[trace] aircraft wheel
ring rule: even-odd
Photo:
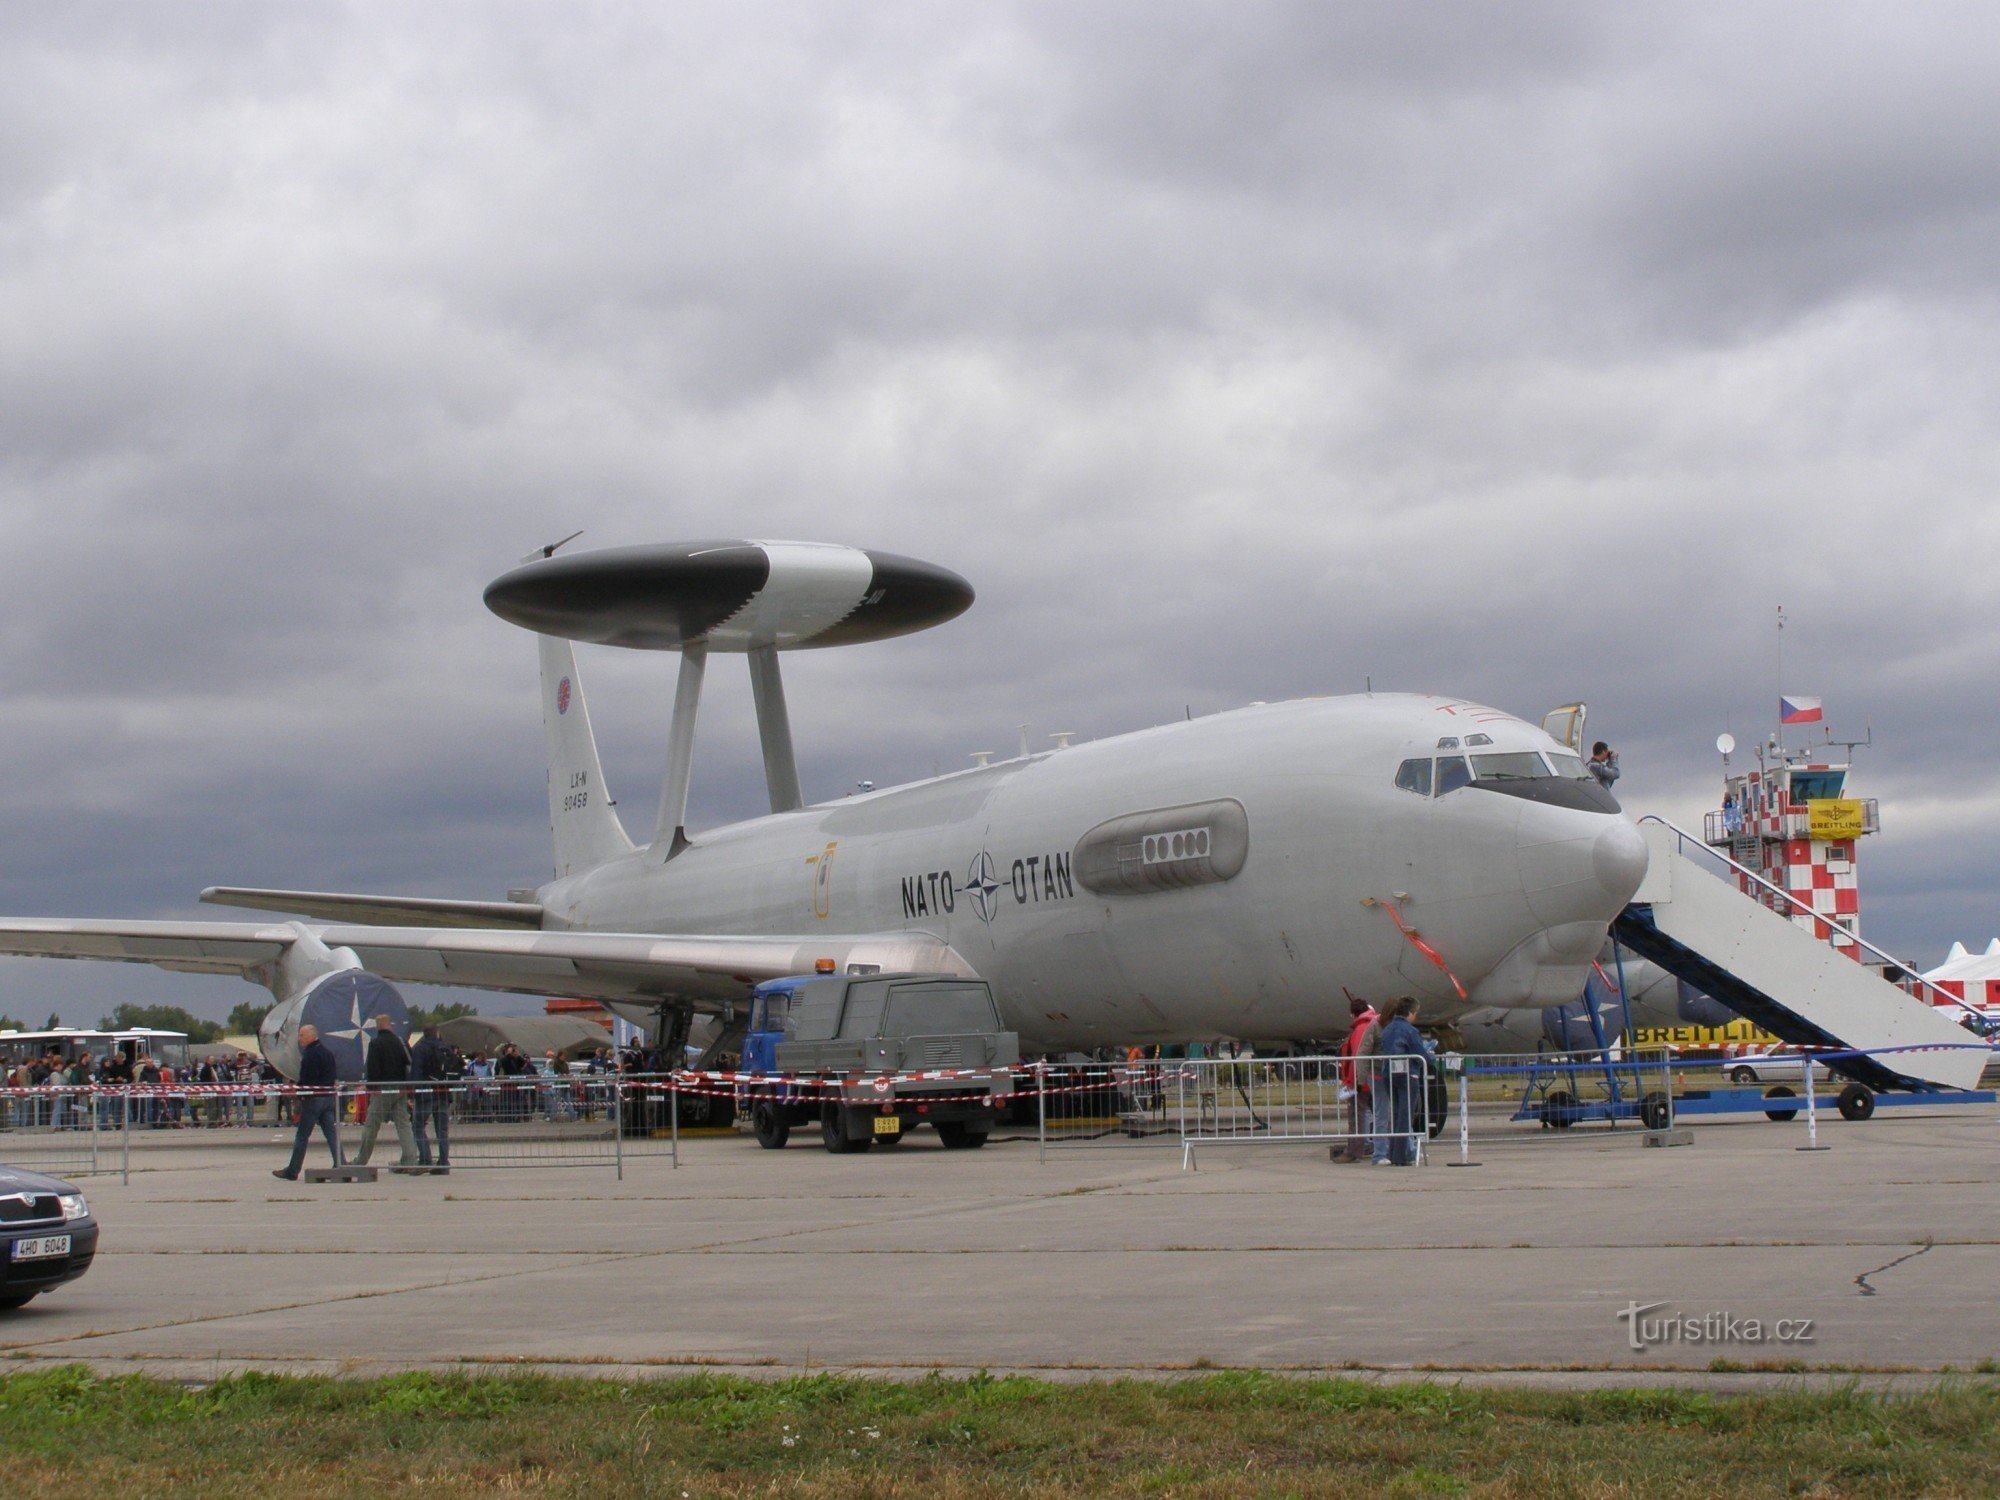
[[[975,1130],[964,1121],[942,1121],[936,1127],[942,1143],[946,1149],[976,1149],[984,1146],[989,1138],[986,1130]]]
[[[765,1101],[757,1104],[752,1111],[753,1130],[759,1145],[766,1149],[775,1150],[784,1148],[788,1142],[791,1126],[788,1113],[773,1103]]]
[[[1740,1085],[1754,1085],[1757,1081],[1757,1076],[1753,1069],[1746,1067],[1739,1067],[1731,1071],[1729,1075],[1731,1082]]]
[[[1558,1089],[1550,1092],[1543,1103],[1541,1117],[1544,1128],[1569,1129],[1577,1120],[1577,1107],[1575,1098],[1567,1091]]]
[[[1856,1122],[1870,1119],[1875,1109],[1875,1097],[1872,1091],[1860,1083],[1849,1083],[1839,1092],[1837,1106],[1843,1119]]]
[[[827,1150],[834,1154],[854,1154],[868,1150],[873,1143],[872,1137],[851,1135],[847,1127],[846,1112],[841,1106],[829,1103],[823,1107],[821,1126],[822,1138]]]
[[[1672,1117],[1671,1104],[1668,1096],[1660,1091],[1645,1095],[1640,1104],[1640,1119],[1646,1129],[1656,1131],[1667,1129],[1671,1125]]]
[[[1779,1107],[1766,1109],[1767,1117],[1773,1121],[1784,1122],[1794,1119],[1798,1113],[1798,1107],[1794,1105],[1789,1108]],[[1796,1098],[1793,1090],[1783,1085],[1771,1087],[1765,1094],[1767,1104],[1780,1100],[1790,1100]]]

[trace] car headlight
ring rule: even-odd
[[[81,1194],[66,1194],[58,1196],[65,1222],[80,1220],[88,1215],[89,1211],[85,1197]]]

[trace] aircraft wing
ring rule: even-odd
[[[863,963],[891,972],[974,972],[946,943],[923,934],[735,936],[667,935],[574,930],[512,931],[484,928],[448,929],[285,922],[126,921],[0,918],[0,954],[141,963],[175,971],[229,974],[268,984],[288,946],[309,934],[330,949],[351,948],[366,970],[393,982],[454,986],[527,994],[655,1004],[665,999],[713,1012],[766,979],[813,971],[818,960],[829,958],[840,971]]]
[[[538,903],[523,901],[468,901],[326,892],[209,886],[200,895],[204,903],[289,914],[324,921],[441,928],[509,928],[540,930],[544,912]]]

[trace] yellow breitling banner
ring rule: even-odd
[[[1656,1047],[1669,1046],[1694,1051],[1718,1050],[1730,1043],[1774,1044],[1778,1039],[1763,1032],[1748,1020],[1737,1020],[1720,1027],[1706,1026],[1682,1026],[1670,1028],[1634,1028],[1633,1043],[1639,1047]]]
[[[1857,838],[1864,832],[1864,803],[1858,799],[1811,799],[1807,804],[1810,839],[1818,841],[1842,841]]]

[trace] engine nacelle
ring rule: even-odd
[[[297,1079],[300,1063],[299,1029],[312,1024],[334,1056],[338,1080],[361,1081],[368,1037],[379,1015],[388,1015],[397,1034],[407,1042],[410,1028],[409,1008],[397,989],[386,980],[361,968],[358,956],[349,949],[328,950],[309,930],[296,926],[297,935],[268,981],[278,1001],[266,1014],[258,1028],[262,1054],[288,1079]]]
[[[339,1081],[361,1081],[368,1035],[375,1029],[374,1018],[388,1013],[396,1033],[407,1041],[410,1027],[409,1007],[391,983],[365,970],[355,969],[334,973],[310,984],[304,992],[271,1008],[259,1026],[261,1051],[286,1078],[296,1079],[300,1065],[299,1027],[309,1023],[318,1029],[320,1040],[333,1052]]]

